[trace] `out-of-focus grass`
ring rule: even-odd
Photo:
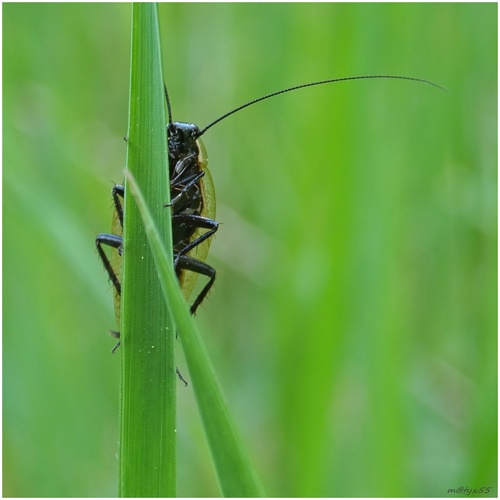
[[[208,261],[218,269],[217,285],[197,316],[225,390],[269,494],[277,496],[443,496],[449,488],[492,486],[496,496],[496,8],[494,4],[167,4],[160,6],[167,80],[176,120],[192,121],[202,126],[233,107],[264,93],[312,80],[359,74],[398,74],[428,78],[450,89],[449,95],[411,82],[354,82],[301,91],[261,103],[215,126],[204,139],[217,192],[219,228]],[[114,496],[117,490],[116,463],[119,354],[111,356],[106,330],[114,327],[111,289],[94,250],[94,235],[111,227],[111,181],[120,181],[124,164],[129,60],[130,6],[117,4],[5,4],[4,8],[4,462],[4,496]],[[191,390],[179,387],[179,495],[214,495],[218,492]]]

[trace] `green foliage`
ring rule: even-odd
[[[171,258],[164,247],[160,233],[147,206],[145,199],[132,175],[127,175],[127,184],[134,198],[144,223],[146,233],[158,273],[169,312],[180,335],[198,405],[212,453],[222,493],[226,497],[249,497],[262,496],[256,475],[252,468],[229,416],[227,405],[223,398],[214,375],[214,371],[208,358],[195,324],[191,317],[171,263]]]
[[[153,257],[149,249],[141,218],[126,182],[124,238],[124,257],[121,310],[122,356],[120,454],[119,492],[121,497],[171,497],[176,495],[176,369],[174,358],[175,328],[164,301]],[[155,3],[136,3],[133,7],[130,104],[127,146],[127,170],[135,175],[154,211],[154,216],[157,226],[162,228],[162,238],[169,250],[169,261],[172,262],[172,239],[169,213],[163,206],[169,199],[168,159],[165,126],[166,122],[157,8]]]
[[[451,90],[449,94],[411,82],[363,81],[303,90],[260,103],[220,123],[204,136],[217,195],[217,218],[222,224],[212,244],[208,261],[218,270],[216,285],[196,318],[239,429],[270,496],[445,496],[448,488],[493,486],[489,496],[497,495],[496,340],[496,186],[497,6],[493,4],[303,4],[162,4],[159,9],[165,75],[172,100],[174,119],[205,125],[229,109],[268,92],[318,79],[363,74],[396,74],[427,78]],[[95,234],[108,231],[112,222],[111,181],[120,182],[125,161],[131,6],[118,4],[4,4],[4,18],[4,340],[4,496],[116,496],[120,353],[110,355],[114,340],[106,337],[106,329],[115,329],[111,289],[93,246]],[[207,496],[220,494],[191,386],[178,388],[178,495]],[[178,368],[186,374],[186,362],[178,355]]]

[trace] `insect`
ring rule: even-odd
[[[411,77],[384,75],[368,75],[338,78],[303,84],[268,94],[248,102],[226,113],[210,123],[201,130],[195,124],[173,121],[169,96],[165,85],[165,93],[168,115],[167,133],[169,156],[170,190],[171,203],[167,205],[172,211],[173,265],[185,298],[189,299],[198,276],[203,275],[208,279],[190,306],[190,313],[194,314],[207,295],[216,278],[216,269],[204,262],[208,252],[210,240],[219,227],[215,219],[215,195],[212,181],[207,165],[207,155],[200,138],[204,133],[216,124],[233,114],[256,103],[281,94],[308,87],[339,82],[366,79],[392,79],[405,80],[428,84],[443,90],[439,85],[423,79]],[[120,311],[121,285],[120,281],[121,269],[123,217],[123,200],[126,192],[122,185],[115,185],[112,192],[115,213],[113,225],[114,234],[99,234],[96,238],[96,248],[114,288],[116,317],[119,325]],[[112,247],[111,259],[104,250],[103,246]],[[119,339],[119,333],[112,331],[113,335]],[[119,341],[113,351],[118,347]]]

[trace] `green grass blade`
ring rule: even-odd
[[[170,259],[154,221],[147,207],[147,203],[132,175],[127,172],[127,184],[136,202],[143,219],[146,232],[156,264],[168,306],[177,327],[189,368],[190,376],[216,468],[220,487],[224,496],[233,497],[248,497],[263,496],[259,481],[230,418],[227,405],[221,393],[210,362],[202,343],[195,323],[191,317],[179,287]]]
[[[121,323],[122,348],[121,425],[119,488],[121,497],[173,497],[176,493],[176,451],[175,428],[177,378],[175,372],[174,347],[174,330],[167,312],[153,258],[150,252],[140,215],[126,185]],[[135,3],[133,9],[129,124],[127,148],[127,169],[132,172],[153,210],[153,218],[162,231],[161,237],[169,251],[168,259],[172,263],[172,249],[169,211],[162,206],[169,200],[168,166],[162,69],[156,3]]]

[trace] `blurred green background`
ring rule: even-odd
[[[305,82],[348,75],[393,74],[427,78],[451,90],[447,93],[416,83],[396,81],[356,81],[303,90],[261,103],[218,124],[204,139],[217,192],[219,228],[208,261],[219,270],[216,285],[197,317],[232,411],[270,496],[464,496],[447,493],[449,488],[492,488],[488,496],[497,496],[496,256],[497,4],[161,4],[160,9],[165,74],[176,120],[204,125],[238,105],[269,92]],[[115,327],[111,287],[94,248],[94,236],[111,228],[111,183],[121,181],[126,152],[131,6],[127,4],[3,4],[3,193],[4,197],[3,476],[3,496],[116,496],[117,490],[118,396],[120,354],[110,355],[114,341],[106,331]],[[215,496],[219,493],[191,388],[179,384],[179,496]],[[178,367],[188,376],[181,356]]]

